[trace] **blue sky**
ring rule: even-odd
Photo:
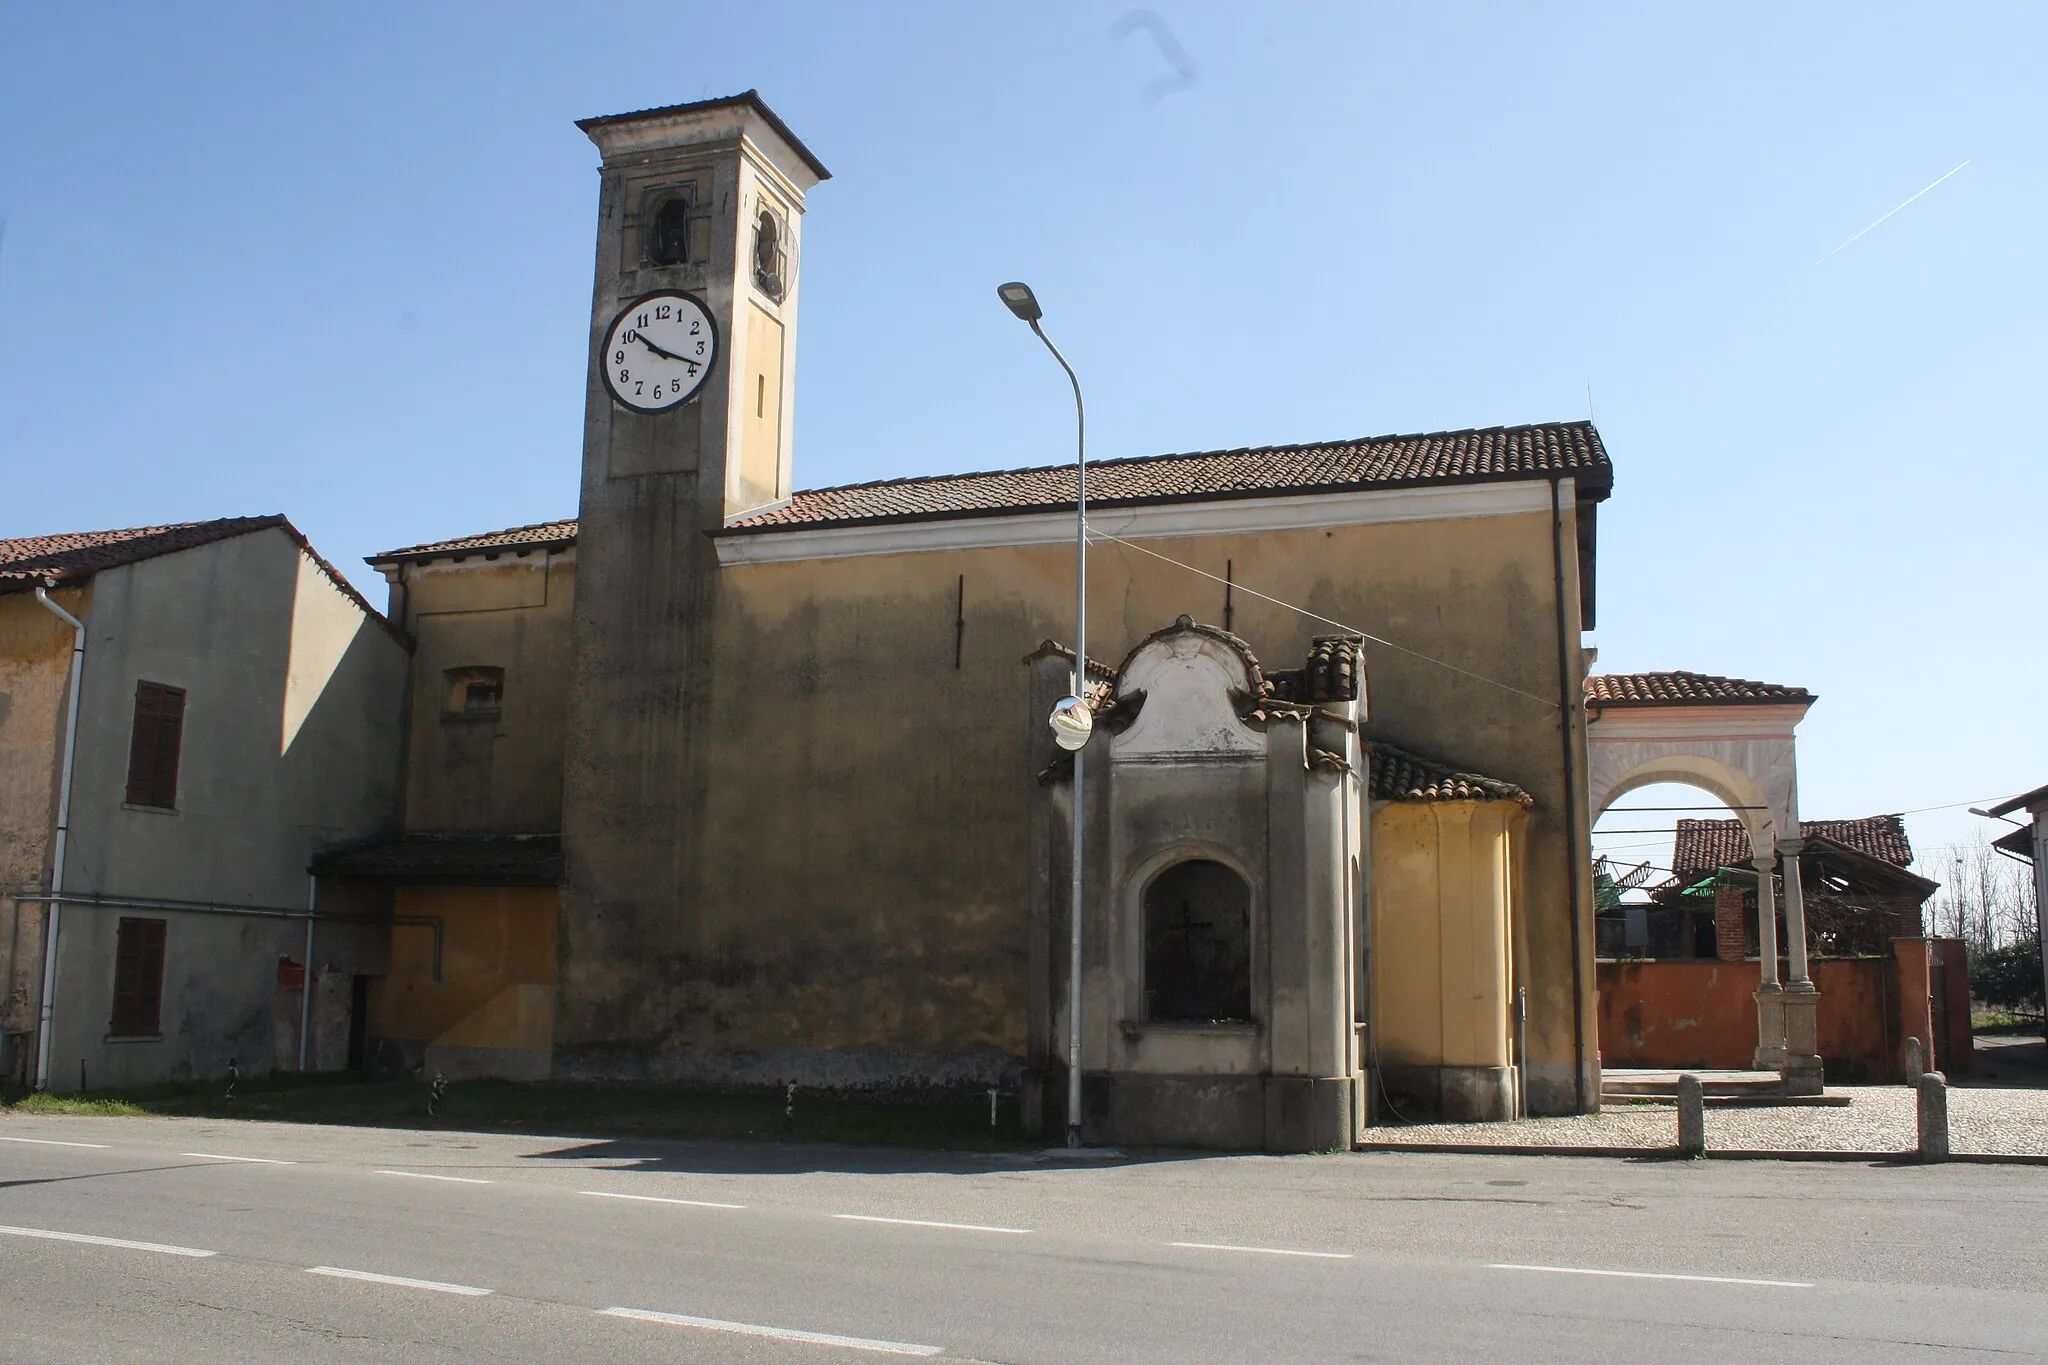
[[[2040,580],[2048,418],[2048,156],[2048,7],[2015,5],[1159,5],[1157,12],[1195,64],[1193,84],[1160,94],[1168,59],[1121,5],[0,5],[0,536],[283,510],[352,573],[378,548],[574,514],[596,185],[594,153],[572,119],[757,88],[836,173],[810,200],[797,416],[799,485],[1062,459],[1071,418],[1058,379],[992,297],[999,280],[1030,279],[1088,388],[1094,453],[1117,456],[1596,416],[1618,471],[1601,526],[1601,667],[1690,668],[1807,685],[1822,696],[1801,732],[1804,813],[1837,817],[1980,800],[2048,782]],[[1979,823],[1953,809],[1911,817],[1916,842],[1949,841]],[[1966,158],[1969,166],[1837,254],[1825,254]]]

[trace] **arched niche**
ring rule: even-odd
[[[1195,857],[1173,862],[1152,877],[1142,894],[1145,1018],[1155,1022],[1249,1021],[1252,1016],[1251,927],[1251,890],[1243,875],[1215,859]]]

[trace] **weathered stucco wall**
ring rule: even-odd
[[[31,1029],[39,990],[45,911],[41,905],[18,906],[10,892],[46,886],[58,795],[59,770],[72,630],[27,592],[0,596],[0,1030]],[[90,587],[53,592],[52,598],[75,616],[89,612]],[[20,1067],[21,1058],[0,1056],[11,1077]]]
[[[396,822],[401,707],[407,661],[405,648],[343,593],[284,531],[272,528],[103,572],[93,582],[66,884],[67,892],[274,907],[302,907],[308,896],[307,862],[314,850],[391,830]],[[168,920],[161,1040],[107,1042],[117,913],[76,906],[66,909],[60,947],[53,1083],[75,1085],[78,1059],[87,1059],[89,1075],[123,1083],[220,1072],[233,1055],[251,1072],[268,1064],[278,956],[303,957],[303,923],[129,911]],[[175,811],[124,805],[135,687],[142,678],[183,688],[187,692]],[[335,926],[325,936],[319,959],[342,967],[373,950],[363,935]]]
[[[392,909],[397,917],[440,922],[442,955],[440,980],[434,978],[434,930],[428,922],[394,925],[391,931],[389,973],[371,983],[368,995],[368,1032],[382,1070],[407,1069],[416,1063],[437,1064],[452,1077],[477,1074],[514,1075],[544,1074],[552,1037],[553,986],[556,979],[557,890],[552,887],[396,887]],[[434,1057],[435,1048],[455,1049],[455,1056]],[[529,1054],[513,1062],[498,1054],[508,1052]]]
[[[1759,979],[1759,965],[1754,958],[1743,962],[1603,961],[1598,965],[1602,1064],[1611,1067],[1746,1069],[1752,1065],[1758,1037],[1755,995]],[[1817,1018],[1818,1050],[1831,1078],[1853,1081],[1901,1079],[1898,1051],[1902,1018],[1910,1018],[1910,1001],[1902,1003],[1900,972],[1893,958],[1814,959],[1810,971],[1820,994]]]
[[[1028,546],[717,567],[679,535],[680,560],[662,552],[670,511],[652,499],[640,509],[615,505],[586,537],[624,532],[645,553],[582,585],[595,621],[678,619],[675,641],[628,640],[577,679],[572,745],[590,743],[604,763],[571,764],[570,789],[595,796],[588,825],[571,824],[571,891],[565,912],[557,1061],[593,1074],[729,1072],[748,1056],[831,1049],[848,1055],[823,1070],[844,1080],[945,1071],[929,1054],[1022,1056],[1026,1037],[1029,744],[1035,726],[1021,656],[1043,638],[1071,634],[1071,550]],[[1147,541],[1148,548],[1289,600],[1543,699],[1558,695],[1550,513]],[[1558,710],[1553,705],[1370,644],[1371,732],[1525,787],[1538,803],[1527,823],[1524,900],[1534,1109],[1569,1109],[1574,1102],[1571,895]],[[1221,623],[1224,587],[1112,543],[1090,554],[1091,655],[1109,662],[1180,614]],[[1237,593],[1231,624],[1261,658],[1288,667],[1327,626]],[[1564,497],[1567,620],[1578,622],[1570,492]],[[1582,961],[1591,1062],[1590,955]]]
[[[408,625],[417,639],[410,705],[405,821],[408,830],[456,833],[550,833],[560,830],[563,753],[575,571],[575,552],[536,552],[522,558],[509,552],[495,560],[436,561],[403,566]],[[451,696],[448,671],[479,666],[503,669],[503,700],[499,715],[480,718],[464,714]]]

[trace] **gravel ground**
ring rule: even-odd
[[[1829,1086],[1828,1095],[1848,1095],[1850,1104],[1838,1107],[1718,1108],[1709,1104],[1705,1117],[1709,1149],[1909,1151],[1918,1146],[1914,1095],[1906,1086],[1895,1086]],[[1666,1148],[1676,1143],[1676,1109],[1671,1103],[1608,1102],[1602,1114],[1493,1123],[1378,1126],[1366,1130],[1369,1143],[1446,1143],[1511,1146],[1602,1146],[1624,1148]],[[1948,1095],[1951,1151],[1962,1153],[2048,1155],[2048,1091],[1951,1088]]]

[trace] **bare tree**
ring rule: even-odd
[[[1985,834],[1978,831],[1970,841],[1935,848],[1930,870],[1944,883],[1930,912],[1930,925],[1937,933],[1966,940],[1974,952],[1983,952],[2032,938],[2036,925],[2032,868],[1994,850]]]

